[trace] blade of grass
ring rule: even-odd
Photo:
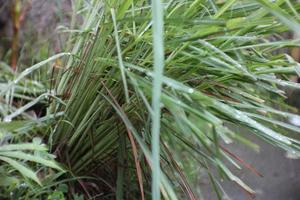
[[[136,167],[136,171],[140,188],[141,195],[141,199],[143,200],[145,199],[144,194],[143,182],[142,177],[142,172],[139,160],[138,159],[138,153],[136,144],[133,136],[129,128],[127,127],[126,126],[128,136],[130,141],[133,153],[135,163]],[[101,82],[111,98],[112,98],[114,102],[119,109],[121,109],[121,108],[114,96],[113,96],[111,92],[106,86],[102,80]]]
[[[152,105],[153,109],[152,120],[151,132],[152,136],[151,144],[152,148],[153,164],[152,181],[152,200],[161,200],[160,189],[160,138],[160,123],[161,111],[160,106],[161,102],[160,102],[162,86],[163,71],[164,65],[164,47],[163,38],[164,33],[163,8],[161,0],[152,0],[152,10],[153,32],[153,40],[154,62],[154,73],[155,75],[153,79],[152,100]]]
[[[153,32],[153,40],[154,62],[154,73],[155,75],[153,79],[152,100],[152,106],[153,110],[152,119],[151,133],[152,137],[151,143],[153,160],[152,185],[152,200],[160,200],[160,154],[159,150],[160,144],[159,145],[160,129],[160,114],[161,116],[160,103],[161,105],[160,99],[162,87],[162,82],[164,63],[164,46],[163,39],[164,29],[163,12],[163,8],[161,0],[152,0],[152,10]]]
[[[36,174],[32,170],[27,167],[23,165],[19,162],[10,158],[5,157],[1,156],[0,155],[0,160],[1,160],[8,163],[13,167],[19,171],[22,175],[29,178],[33,180],[40,185],[41,185],[41,183]]]
[[[119,65],[121,73],[123,83],[125,92],[126,100],[128,103],[129,101],[129,96],[127,83],[126,78],[124,66],[122,56],[120,45],[120,43],[119,39],[117,26],[116,22],[115,11],[114,9],[111,9],[111,13],[113,21],[114,29],[115,40],[117,49]]]

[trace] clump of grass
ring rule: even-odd
[[[286,133],[288,129],[300,133],[299,128],[285,122],[285,118],[293,116],[284,102],[284,92],[281,87],[300,88],[299,84],[291,82],[287,79],[288,75],[297,73],[299,66],[289,55],[272,53],[284,47],[299,46],[299,41],[293,40],[274,41],[273,38],[280,39],[279,34],[292,30],[299,30],[298,20],[295,16],[300,6],[291,6],[290,1],[208,1],[190,0],[182,2],[153,0],[152,5],[147,1],[142,0],[138,1],[126,0],[122,1],[92,1],[88,4],[82,4],[81,15],[85,16],[85,21],[77,34],[69,39],[72,44],[71,55],[64,59],[63,68],[57,73],[55,85],[56,98],[60,97],[59,101],[53,101],[48,108],[48,115],[61,114],[53,124],[47,135],[50,144],[59,161],[65,164],[68,173],[64,176],[87,176],[93,178],[70,183],[70,189],[84,193],[87,198],[95,197],[105,199],[161,199],[199,199],[190,183],[191,178],[185,170],[192,166],[199,165],[205,170],[219,199],[225,194],[218,177],[227,178],[236,183],[252,196],[256,193],[249,186],[231,172],[224,161],[227,160],[235,166],[242,165],[258,175],[256,170],[227,150],[222,144],[238,141],[257,149],[257,146],[238,133],[232,131],[230,127],[242,127],[248,129],[256,136],[287,151],[298,155],[300,150],[299,141]],[[50,61],[66,54],[60,54],[47,60]]]

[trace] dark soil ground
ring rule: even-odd
[[[264,176],[262,177],[256,176],[255,174],[246,169],[239,170],[232,167],[231,170],[253,189],[255,190],[256,194],[255,200],[300,200],[300,159],[288,159],[285,152],[253,136],[248,137],[260,146],[260,152],[258,153],[240,144],[233,144],[227,145],[228,149],[253,166]],[[251,200],[252,198],[248,195],[239,187],[235,184],[229,181],[224,181],[223,184],[224,188],[228,195],[233,200]],[[210,188],[206,184],[203,194],[205,200],[217,200],[216,196],[212,195],[213,193]],[[246,134],[245,130],[241,130]]]

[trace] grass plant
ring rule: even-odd
[[[208,176],[218,199],[227,196],[219,179],[228,179],[234,182],[250,195],[255,195],[255,191],[231,171],[229,165],[247,168],[255,174],[260,175],[255,168],[236,156],[225,147],[230,143],[240,142],[256,150],[260,148],[241,133],[232,131],[237,128],[249,130],[252,134],[269,143],[295,155],[300,153],[300,143],[297,138],[300,128],[287,122],[288,117],[296,116],[295,110],[285,103],[285,88],[300,89],[300,84],[289,81],[289,75],[300,75],[300,65],[286,53],[277,53],[284,48],[299,47],[299,40],[283,39],[281,34],[290,31],[299,31],[299,14],[300,4],[289,0],[243,0],[239,1],[191,0],[179,1],[143,0],[101,1],[76,1],[76,13],[85,19],[80,27],[73,26],[67,45],[66,53],[58,54],[30,67],[21,73],[7,72],[9,78],[2,79],[0,87],[1,115],[3,119],[11,118],[0,124],[8,125],[19,120],[27,127],[26,123],[32,123],[46,128],[42,129],[42,136],[59,162],[64,166],[64,173],[57,171],[50,172],[60,174],[52,181],[57,182],[67,180],[68,190],[74,193],[83,194],[86,199],[171,199],[198,199],[202,196],[196,192],[193,176],[188,170],[200,166]],[[62,65],[53,69],[54,82],[42,85],[37,81],[26,79],[28,75],[58,59],[62,61]],[[26,111],[44,98],[47,100],[47,113],[41,118],[29,116]],[[15,98],[28,99],[27,104],[14,106]],[[35,93],[38,87],[51,89],[45,92]],[[59,168],[55,165],[40,161],[44,166]],[[30,197],[41,198],[35,190]],[[14,152],[15,157],[19,158],[22,153]],[[40,183],[33,174],[30,178]],[[1,158],[17,169],[16,165]],[[27,172],[18,167],[22,174]],[[1,144],[0,152],[5,151]],[[5,155],[13,155],[7,151]]]

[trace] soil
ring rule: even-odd
[[[249,139],[260,146],[260,152],[258,153],[241,144],[231,144],[226,146],[229,150],[253,166],[263,175],[263,177],[259,177],[247,169],[239,170],[231,166],[231,170],[256,192],[254,199],[257,200],[300,200],[300,159],[291,159],[287,158],[286,153],[282,150],[269,144],[254,136],[250,133],[244,130],[240,130],[243,134],[247,134]],[[251,200],[252,198],[233,182],[229,181],[224,181],[222,184],[229,197],[233,200]],[[204,185],[203,195],[205,200],[218,200],[211,190],[210,184]]]

